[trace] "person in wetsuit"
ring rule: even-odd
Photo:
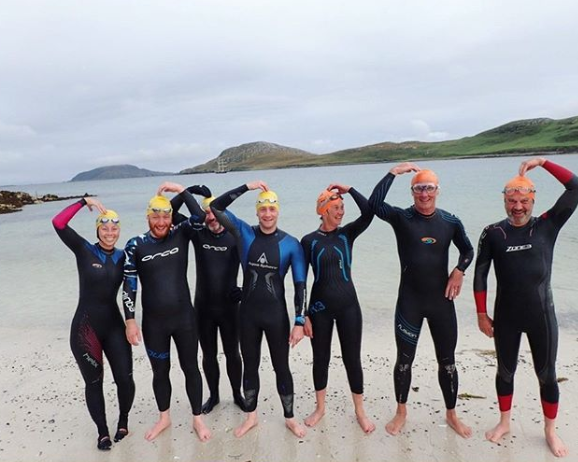
[[[135,310],[138,281],[142,284],[142,335],[153,372],[153,389],[160,415],[159,420],[144,436],[150,442],[171,424],[170,413],[171,384],[169,374],[171,364],[170,353],[172,337],[177,349],[180,366],[184,373],[186,390],[193,412],[193,428],[201,441],[207,441],[211,435],[202,418],[202,380],[197,361],[198,339],[196,316],[191,300],[187,277],[189,241],[193,233],[193,223],[202,223],[205,215],[191,194],[182,186],[175,183],[163,183],[156,196],[150,200],[147,210],[149,231],[129,240],[125,248],[126,259],[124,270],[123,297],[127,338],[132,345],[138,345],[141,338],[141,333],[135,319]],[[172,208],[169,200],[160,194],[164,192],[180,193],[191,214],[189,219],[172,228]]]
[[[361,361],[362,313],[352,279],[351,272],[353,243],[358,236],[368,228],[374,216],[365,197],[352,187],[339,184],[332,184],[318,196],[316,210],[322,221],[319,229],[303,237],[301,241],[304,251],[306,263],[312,267],[314,276],[304,334],[310,337],[313,351],[313,376],[316,395],[316,409],[305,421],[306,426],[315,426],[325,414],[325,406],[333,329],[336,325],[341,348],[343,362],[346,370],[358,422],[364,432],[369,433],[374,432],[375,426],[366,415],[363,405],[363,373]],[[343,227],[340,226],[345,212],[342,195],[346,193],[350,194],[360,209],[361,217]]]
[[[57,234],[67,247],[75,254],[79,277],[79,300],[70,330],[70,346],[85,382],[85,394],[88,410],[97,427],[98,433],[97,447],[101,450],[109,450],[112,445],[107,424],[103,388],[104,367],[103,362],[103,351],[110,365],[117,388],[120,415],[114,440],[118,442],[128,434],[128,416],[134,399],[135,389],[131,348],[124,335],[124,325],[117,301],[117,296],[123,275],[124,252],[114,247],[120,235],[120,220],[115,211],[106,208],[94,198],[86,197],[68,206],[53,218],[52,222]],[[85,205],[92,211],[95,207],[100,213],[96,220],[97,244],[92,244],[76,233],[68,224],[71,220]]]
[[[370,207],[377,216],[391,225],[396,235],[398,252],[401,266],[401,276],[395,315],[395,334],[397,350],[397,358],[394,370],[394,383],[397,405],[396,414],[386,426],[387,433],[394,435],[399,433],[407,419],[407,399],[411,383],[412,365],[416,351],[423,320],[427,319],[435,348],[438,365],[438,379],[446,406],[446,421],[460,436],[467,438],[471,436],[471,429],[458,418],[455,408],[458,392],[458,377],[454,355],[457,342],[457,323],[454,300],[460,294],[464,273],[473,259],[473,248],[458,217],[436,207],[436,200],[439,193],[439,182],[436,174],[430,170],[422,170],[415,164],[407,162],[397,165],[377,184],[369,200]],[[410,172],[416,172],[410,185],[415,205],[405,209],[392,206],[384,201],[395,177]],[[452,241],[459,251],[458,263],[448,276],[449,248]]]
[[[244,277],[240,324],[241,350],[244,366],[243,385],[246,407],[246,419],[234,432],[235,436],[241,437],[258,424],[257,405],[260,386],[259,377],[262,338],[264,333],[268,344],[272,363],[276,376],[277,388],[283,407],[286,426],[298,437],[305,436],[305,430],[294,417],[293,411],[294,397],[293,380],[289,366],[289,345],[294,346],[303,338],[305,296],[306,286],[305,282],[306,268],[302,249],[298,240],[278,228],[279,202],[276,194],[262,181],[254,181],[225,193],[213,201],[210,206],[217,219],[237,240]],[[262,189],[257,199],[256,207],[259,225],[251,226],[225,209],[238,197],[248,191]],[[284,277],[291,266],[295,290],[295,324],[291,332],[285,297]]]
[[[242,365],[239,343],[238,325],[241,290],[237,285],[237,279],[240,263],[236,240],[217,220],[209,205],[215,199],[207,186],[194,185],[186,189],[192,194],[201,194],[204,198],[201,205],[206,214],[204,225],[193,227],[196,232],[192,234],[192,241],[195,253],[196,269],[196,286],[194,300],[194,305],[198,313],[199,339],[203,355],[203,369],[210,393],[208,400],[203,404],[202,411],[207,415],[219,402],[219,383],[220,371],[217,357],[219,332],[227,364],[227,372],[235,404],[244,410],[244,400],[241,393]],[[170,200],[173,210],[173,223],[178,224],[188,218],[178,212],[184,201],[179,194]]]
[[[558,329],[551,289],[551,275],[554,246],[560,230],[578,206],[578,177],[568,170],[545,158],[534,158],[521,163],[519,174],[507,183],[503,192],[507,218],[485,228],[480,237],[474,277],[474,293],[480,330],[489,337],[494,337],[498,365],[496,379],[496,385],[500,414],[500,422],[486,433],[486,439],[497,443],[510,429],[511,408],[514,386],[514,380],[522,332],[526,334],[531,350],[535,371],[539,381],[541,402],[545,421],[545,438],[552,452],[559,457],[567,455],[568,449],[556,433],[555,422],[558,410],[559,392],[555,367],[558,343]],[[564,185],[565,190],[553,207],[538,217],[532,217],[535,197],[535,186],[524,174],[540,165]],[[493,260],[497,286],[493,320],[487,315],[487,277]]]

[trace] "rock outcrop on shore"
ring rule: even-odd
[[[62,197],[52,194],[46,194],[42,196],[35,197],[25,192],[16,192],[1,190],[0,193],[0,214],[6,214],[21,211],[23,206],[33,204],[48,202],[65,200],[86,197],[90,197],[91,195],[87,193],[80,196],[72,196]]]

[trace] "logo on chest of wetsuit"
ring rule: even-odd
[[[207,244],[203,244],[203,249],[216,251],[221,252],[223,252],[227,250],[229,248],[225,246],[215,246]]]
[[[514,252],[519,251],[528,250],[532,248],[532,244],[527,244],[523,245],[513,246],[508,246],[506,250],[506,252]]]
[[[421,242],[427,245],[431,245],[436,243],[437,241],[435,238],[431,237],[422,237],[421,240]]]
[[[141,261],[143,261],[143,262],[152,260],[157,257],[164,257],[178,253],[179,249],[180,248],[176,247],[175,248],[161,252],[151,255],[147,255],[143,257],[142,257]]]
[[[98,269],[104,268],[103,267],[103,265],[98,263],[92,263],[92,267]]]
[[[256,262],[248,262],[249,267],[250,266],[276,270],[278,266],[275,266],[269,265],[268,259],[265,252],[263,252],[259,257]]]

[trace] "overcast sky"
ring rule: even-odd
[[[67,181],[79,172],[106,165],[129,163],[143,168],[175,172],[210,160],[229,147],[253,141],[267,141],[320,153],[388,141],[454,139],[475,134],[513,120],[539,117],[564,118],[578,115],[578,2],[574,0],[413,0],[288,0],[0,0],[0,185]]]

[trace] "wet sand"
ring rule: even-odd
[[[125,462],[172,461],[300,461],[432,461],[557,461],[545,444],[537,381],[533,371],[527,343],[523,341],[516,383],[513,413],[512,432],[498,445],[485,441],[484,432],[497,423],[498,413],[494,388],[495,361],[491,354],[492,342],[472,327],[461,331],[457,352],[458,369],[460,373],[460,392],[478,397],[458,400],[458,413],[473,430],[473,437],[465,441],[446,426],[444,407],[437,381],[437,369],[427,327],[423,330],[414,370],[408,421],[402,433],[395,437],[387,435],[384,428],[395,409],[391,371],[396,354],[390,328],[381,335],[369,334],[364,336],[363,355],[367,414],[378,426],[373,434],[365,435],[356,423],[337,340],[334,345],[329,381],[327,414],[303,439],[297,439],[285,428],[280,401],[275,391],[274,376],[267,353],[262,362],[259,426],[241,439],[234,438],[233,429],[243,421],[243,413],[233,404],[221,356],[221,403],[204,419],[214,435],[208,443],[200,443],[192,431],[190,410],[180,369],[173,358],[172,427],[152,442],[144,441],[144,432],[156,421],[157,412],[152,392],[150,367],[141,345],[134,350],[137,393],[130,419],[130,435],[107,452],[96,450],[96,431],[84,403],[83,382],[68,347],[68,330],[16,330],[0,326],[0,461],[121,461]],[[573,420],[578,411],[578,401],[574,385],[578,380],[577,335],[561,332],[558,365],[561,395],[561,405],[558,420],[559,434],[570,448],[569,461],[578,457]],[[295,415],[302,421],[315,407],[311,375],[310,345],[305,341],[292,351],[291,363],[295,384]],[[109,428],[114,435],[117,411],[116,391],[107,365],[105,383]]]

